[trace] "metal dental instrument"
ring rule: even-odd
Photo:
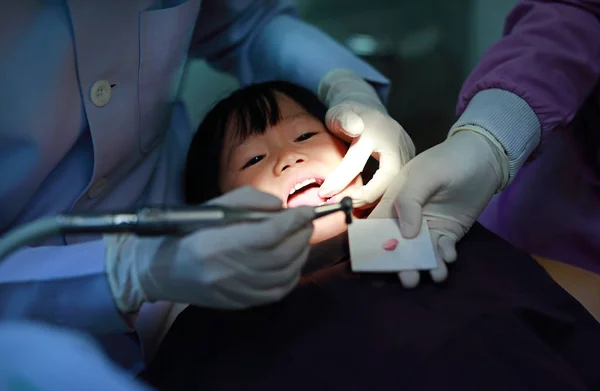
[[[351,197],[344,197],[340,203],[333,204],[329,204],[318,206],[314,208],[315,216],[313,220],[320,217],[339,211],[343,211],[346,216],[346,224],[351,224],[352,220],[352,215],[353,205]]]
[[[120,213],[106,212],[79,214],[64,214],[35,221],[17,228],[0,237],[0,262],[6,258],[9,254],[21,247],[53,235],[62,234],[95,234],[118,233],[132,233],[142,236],[181,235],[200,229],[242,222],[261,221],[270,218],[276,212],[268,211],[259,211],[242,208],[235,208],[216,205],[204,205],[192,207],[169,208],[151,207],[143,208],[136,212],[126,212]],[[340,203],[323,205],[315,207],[313,220],[342,210],[346,216],[346,223],[350,224],[352,220],[352,201],[350,197],[345,197]]]

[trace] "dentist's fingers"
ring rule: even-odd
[[[328,177],[322,185],[319,192],[319,196],[323,198],[329,198],[337,194],[347,187],[349,183],[361,173],[372,152],[372,146],[368,141],[359,139],[354,139],[345,156],[340,164]]]

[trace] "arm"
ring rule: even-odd
[[[594,89],[600,74],[600,0],[588,1],[566,0],[561,1],[521,0],[508,17],[505,26],[504,37],[486,52],[464,84],[461,92],[457,110],[460,117],[450,133],[460,127],[473,125],[491,133],[504,149],[509,159],[509,182],[538,145],[544,133],[569,124],[584,101]]]
[[[274,79],[286,80],[303,86],[316,92],[320,80],[330,71],[337,68],[342,68],[351,70],[370,82],[377,90],[382,100],[387,97],[390,82],[385,77],[331,38],[316,28],[299,20],[295,13],[294,8],[279,1],[269,0],[258,1],[246,0],[218,0],[216,1],[204,1],[195,30],[190,50],[192,56],[205,58],[214,66],[221,70],[237,75],[242,84],[246,84]]]
[[[105,248],[104,241],[100,240],[67,246],[28,248],[14,254],[0,264],[0,319],[32,319],[85,330],[93,333],[120,332],[131,331],[117,310],[112,297],[105,270]]]

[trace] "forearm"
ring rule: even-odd
[[[28,248],[14,254],[0,264],[0,318],[5,320],[24,319],[37,320],[79,329],[98,334],[125,332],[131,330],[115,306],[105,272],[105,248],[103,240],[67,246]]]
[[[451,131],[462,126],[474,125],[482,127],[494,136],[503,147],[509,159],[509,170],[511,179],[539,144],[545,132],[568,125],[596,84],[600,74],[600,23],[597,18],[600,14],[600,1],[564,1],[560,2],[542,1],[520,1],[507,19],[504,37],[486,52],[461,89],[457,113],[461,116]]]

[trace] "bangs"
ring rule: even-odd
[[[226,121],[225,129],[231,129],[231,136],[236,143],[242,143],[247,139],[253,136],[264,134],[266,130],[270,127],[276,126],[281,120],[281,112],[277,100],[276,91],[272,89],[256,89],[251,86],[230,97],[233,101],[231,106],[232,108]]]
[[[263,134],[270,128],[275,126],[282,120],[281,111],[277,99],[278,94],[284,95],[291,99],[301,106],[311,115],[324,124],[326,108],[316,95],[309,90],[297,85],[283,81],[271,81],[243,87],[216,104],[206,115],[193,136],[187,156],[184,172],[184,191],[186,203],[191,204],[198,204],[209,200],[219,195],[219,163],[223,150],[224,141],[228,131],[236,144],[242,143],[250,137]]]

